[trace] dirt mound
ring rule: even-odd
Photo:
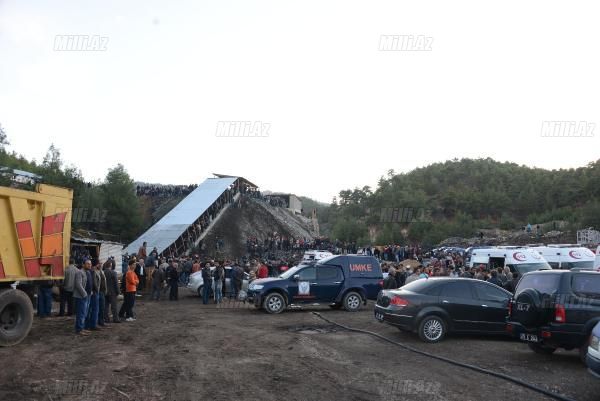
[[[263,241],[275,232],[284,236],[303,237],[307,239],[314,239],[311,220],[301,215],[296,215],[284,208],[271,206],[265,202],[254,199],[248,199],[241,208],[229,207],[207,234],[203,241],[203,253],[209,255],[215,255],[217,239],[223,240],[222,255],[230,257],[240,257],[246,254],[246,240],[250,237],[256,237],[259,241]]]

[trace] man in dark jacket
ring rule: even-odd
[[[91,261],[87,260],[84,265],[85,273],[86,271],[87,276],[89,291],[87,287],[86,290],[90,294],[89,309],[88,314],[86,318],[85,325],[85,330],[97,330],[98,316],[98,304],[100,285],[100,276],[92,269],[92,265]],[[87,268],[89,263],[89,269]]]
[[[151,299],[159,302],[164,282],[165,279],[163,271],[161,268],[156,268],[152,273],[152,294]]]
[[[406,273],[403,266],[404,265],[400,265],[395,275],[396,284],[396,288],[400,288],[401,287],[405,284],[406,278]]]
[[[497,277],[498,272],[496,270],[492,270],[491,272],[491,276],[487,281],[500,287],[502,287],[502,283]]]
[[[514,293],[517,285],[519,281],[520,277],[518,272],[513,272],[512,275],[512,279],[511,279],[506,283],[505,288],[508,292]]]
[[[396,270],[392,267],[390,267],[388,271],[388,275],[384,281],[383,285],[383,289],[394,289],[398,288],[396,282],[395,276],[397,275]]]
[[[170,288],[169,300],[178,300],[178,283],[179,279],[178,264],[175,260],[172,265],[168,271],[168,280]]]
[[[203,304],[207,304],[209,303],[210,293],[212,285],[212,278],[211,274],[210,263],[206,263],[204,267],[202,268],[203,288],[203,294],[202,292],[203,300]]]
[[[115,265],[111,261],[107,261],[103,266],[103,271],[106,278],[106,285],[107,289],[106,294],[105,301],[104,318],[107,323],[109,320],[110,313],[112,313],[112,322],[115,323],[121,323],[121,322],[118,316],[117,299],[119,292],[118,276],[115,270]]]

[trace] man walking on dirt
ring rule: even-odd
[[[210,291],[212,286],[212,279],[211,274],[210,263],[206,263],[203,269],[202,268],[203,288],[202,296],[203,300],[203,304],[208,304],[209,302]]]
[[[118,276],[117,275],[114,264],[113,264],[108,261],[104,264],[103,268],[106,279],[106,283],[107,289],[106,294],[104,314],[104,320],[108,323],[110,314],[112,313],[112,322],[115,323],[121,323],[121,322],[118,316],[117,303],[117,298],[119,294]]]
[[[165,277],[162,269],[157,267],[152,273],[152,292],[151,299],[159,302],[161,294]]]
[[[88,282],[88,277],[85,270],[85,266],[90,261],[86,261],[83,268],[76,271],[74,277],[73,296],[75,303],[75,311],[76,315],[75,322],[75,330],[76,334],[85,335],[89,335],[90,331],[84,330],[85,320],[88,313],[89,301],[89,295],[91,291],[91,286]],[[91,262],[89,266],[91,267]]]
[[[218,304],[222,301],[222,295],[223,283],[225,275],[225,271],[223,266],[218,263],[214,272],[214,281],[215,279],[214,291],[215,303]]]
[[[65,270],[63,283],[60,289],[60,303],[59,316],[65,316],[65,308],[66,310],[66,315],[69,316],[73,315],[73,311],[74,303],[73,296],[75,277],[78,271],[77,267],[75,266],[75,262],[74,258],[70,258],[69,265]]]
[[[99,299],[100,282],[101,278],[92,268],[92,264],[90,260],[87,260],[84,265],[86,272],[88,275],[88,279],[91,285],[89,308],[88,314],[86,318],[85,325],[86,330],[97,330],[99,307],[98,303]],[[87,266],[89,263],[89,269]]]
[[[178,264],[175,260],[168,272],[168,280],[170,288],[169,300],[173,301],[177,301],[178,299],[179,272],[178,271]]]

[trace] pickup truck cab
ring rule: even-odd
[[[253,280],[248,287],[248,298],[258,308],[262,308],[269,313],[276,314],[282,312],[290,305],[317,304],[326,304],[332,307],[343,307],[348,311],[357,311],[370,299],[375,301],[383,284],[383,277],[380,265],[376,258],[368,256],[348,255],[335,255],[311,264],[301,264],[291,268],[278,277]]]

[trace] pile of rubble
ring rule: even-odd
[[[479,231],[482,235],[470,238],[452,237],[446,239],[439,243],[440,246],[455,246],[467,248],[467,247],[481,245],[525,245],[535,243],[542,243],[546,244],[553,243],[576,243],[575,234],[569,231],[561,231],[555,230],[543,233],[538,236],[534,232],[528,233],[522,230],[514,231],[495,229],[483,229]]]

